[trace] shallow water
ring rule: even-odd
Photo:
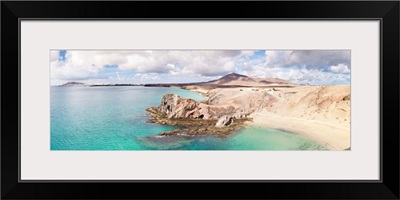
[[[207,98],[195,92],[176,88],[162,87],[130,87],[51,87],[51,150],[320,150],[324,148],[313,141],[302,136],[276,129],[246,127],[226,138],[177,136],[169,137],[158,137],[158,133],[178,128],[175,127],[151,123],[147,123],[148,117],[146,108],[159,105],[163,95],[170,93],[174,93],[186,98],[191,98],[199,101]]]

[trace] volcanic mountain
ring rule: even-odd
[[[166,83],[144,84],[88,84],[80,82],[68,82],[58,86],[140,86],[142,85],[146,87],[169,87],[173,86],[180,87],[188,89],[193,88],[190,86],[199,86],[206,89],[220,88],[243,87],[291,87],[296,85],[284,80],[276,78],[253,78],[243,75],[235,73],[230,73],[218,79],[206,82],[188,83]]]
[[[276,78],[253,78],[243,75],[235,73],[230,73],[218,79],[204,83],[200,84],[203,85],[213,85],[234,86],[247,86],[245,87],[254,86],[262,87],[269,86],[294,86],[294,84],[284,80]]]

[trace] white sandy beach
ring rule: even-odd
[[[339,85],[335,86],[304,86],[292,88],[283,88],[273,94],[281,99],[271,106],[260,111],[252,113],[250,117],[253,118],[253,122],[249,123],[251,125],[285,129],[286,130],[304,135],[315,140],[330,149],[337,150],[343,150],[351,148],[350,127],[350,85]]]
[[[261,112],[252,114],[253,121],[249,123],[249,125],[276,128],[283,129],[292,132],[304,135],[318,142],[322,145],[330,149],[335,150],[344,150],[350,148],[350,127],[344,124],[328,122],[318,119],[311,120],[293,117],[287,117],[276,114],[266,111]]]

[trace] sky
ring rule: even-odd
[[[237,73],[256,78],[280,78],[296,84],[325,85],[350,84],[351,63],[350,58],[350,50],[251,50],[155,50],[149,51],[141,50],[119,51],[64,50],[51,50],[50,55],[51,85],[58,85],[73,81],[79,82],[103,84],[140,83],[183,83],[207,81],[216,79],[230,73]]]

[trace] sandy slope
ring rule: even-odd
[[[317,141],[331,149],[342,150],[350,148],[350,85],[338,85],[336,86],[303,86],[292,88],[281,88],[277,91],[271,91],[272,95],[278,98],[277,102],[259,112],[256,112],[249,116],[253,118],[252,125],[280,128],[305,135]]]

